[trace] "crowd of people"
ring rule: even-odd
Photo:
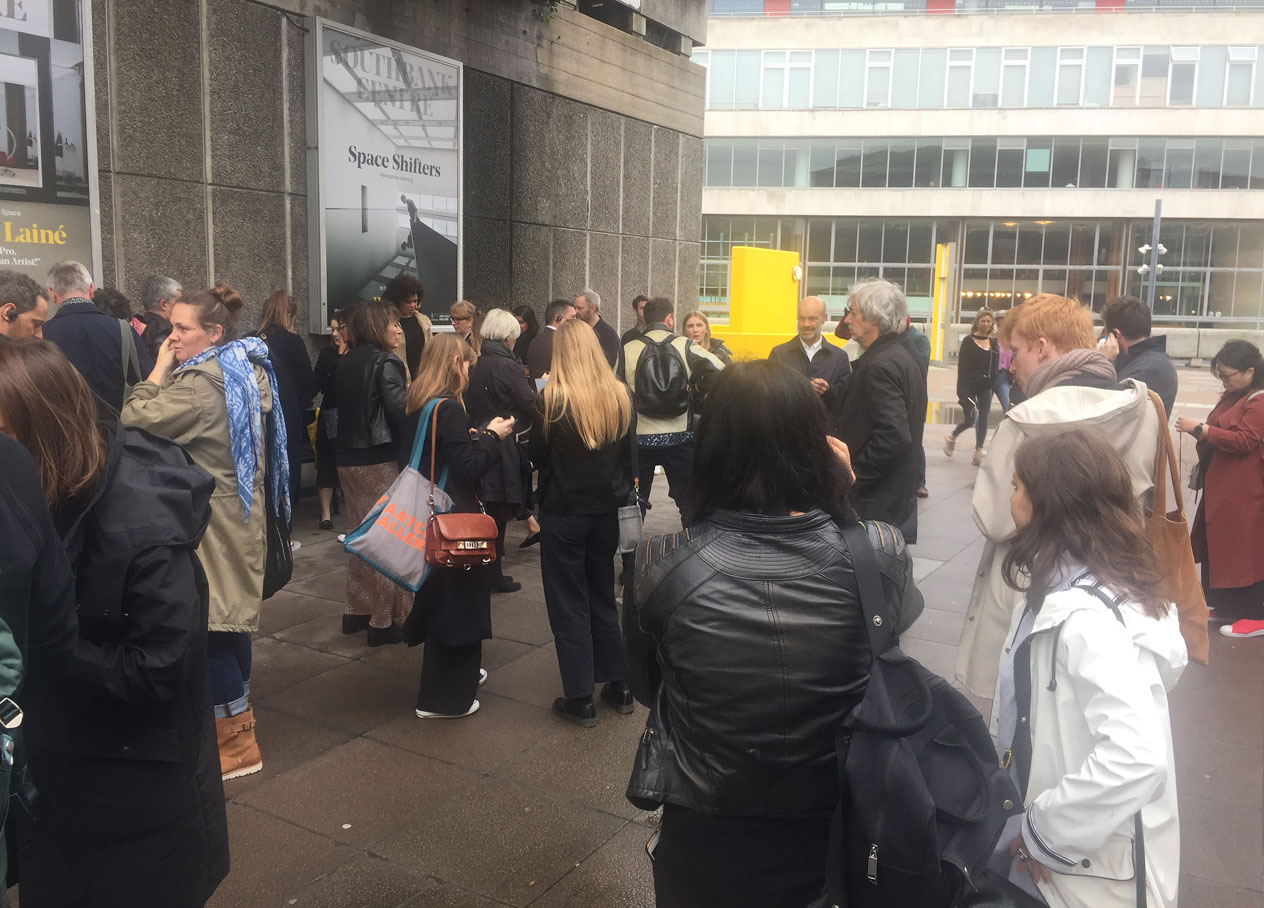
[[[164,275],[143,282],[141,313],[74,261],[53,266],[45,287],[16,272],[0,271],[0,529],[13,543],[0,578],[0,614],[22,657],[22,681],[1,692],[21,705],[21,755],[39,796],[16,799],[14,865],[24,904],[203,904],[228,871],[223,781],[263,769],[251,694],[251,642],[264,602],[272,524],[291,524],[305,462],[315,459],[320,530],[359,527],[411,464],[451,500],[453,513],[490,515],[495,557],[463,569],[431,568],[415,593],[348,553],[342,634],[422,648],[416,717],[458,720],[478,712],[483,642],[493,636],[491,597],[522,588],[503,568],[507,525],[524,519],[539,565],[561,682],[552,713],[580,727],[650,707],[628,790],[635,803],[664,807],[653,855],[658,905],[807,905],[822,892],[839,789],[835,729],[863,698],[873,657],[860,591],[877,579],[896,639],[922,612],[911,556],[924,487],[929,340],[912,325],[902,289],[883,278],[857,283],[835,334],[860,348],[855,357],[825,337],[826,302],[811,296],[798,303],[797,334],[762,360],[734,356],[699,310],[677,319],[671,299],[635,297],[635,324],[620,337],[591,288],[536,310],[450,305],[445,331],[420,311],[425,287],[401,273],[380,296],[330,312],[330,342],[311,363],[289,294],[271,294],[251,335],[241,323],[246,301],[226,282],[192,293]],[[1175,906],[1179,837],[1167,698],[1192,651],[1145,529],[1159,441],[1176,398],[1177,374],[1141,300],[1113,299],[1097,332],[1091,312],[1077,301],[1043,293],[1002,314],[979,310],[957,356],[962,421],[943,442],[949,457],[960,434],[975,429],[973,514],[985,541],[959,650],[956,681],[992,706],[998,758],[1025,799],[998,842],[991,869],[1039,905],[1130,905],[1139,878],[1152,906]],[[1227,637],[1264,636],[1264,573],[1250,546],[1264,518],[1264,359],[1250,342],[1229,341],[1211,363],[1225,393],[1206,419],[1177,418],[1174,429],[1197,438],[1200,502],[1191,539],[1212,616]],[[682,533],[628,543],[626,511],[643,515],[658,471],[681,515]],[[861,520],[878,561],[877,578],[844,536]],[[985,450],[994,393],[1004,414]]]

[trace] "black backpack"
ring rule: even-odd
[[[899,649],[873,549],[862,524],[843,531],[853,562],[874,658],[870,678],[862,700],[843,721],[836,733],[840,797],[831,828],[825,894],[814,906],[844,906],[848,908],[944,908],[974,890],[973,880],[982,875],[1010,816],[1024,812],[1022,800],[1008,772],[1002,769],[984,719],[966,697]]]
[[[673,334],[661,341],[655,341],[646,334],[641,337],[644,346],[635,366],[634,401],[637,414],[656,419],[671,419],[682,415],[688,410],[690,401],[689,379],[683,355],[671,344],[677,336]]]

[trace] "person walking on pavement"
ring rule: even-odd
[[[99,406],[82,377],[51,342],[36,341],[0,347],[0,423],[30,450],[36,461],[74,576],[78,639],[74,653],[60,666],[63,684],[30,686],[22,699],[35,720],[23,727],[39,787],[32,818],[19,812],[19,870],[23,900],[35,905],[168,905],[178,908],[201,907],[228,872],[228,832],[212,716],[207,657],[205,577],[195,551],[211,516],[212,479],[175,442],[120,423],[118,417]],[[102,838],[105,828],[122,833]]]
[[[880,278],[859,282],[852,290],[846,319],[851,335],[863,352],[852,375],[835,401],[831,415],[832,433],[850,448],[857,511],[862,519],[884,521],[898,527],[909,545],[917,542],[917,494],[927,399],[926,382],[917,360],[906,346],[903,331],[908,317],[905,297],[897,285]]]
[[[171,335],[162,345],[157,363],[147,379],[136,386],[123,407],[122,422],[173,439],[215,480],[211,519],[197,551],[209,585],[208,656],[222,776],[229,779],[261,771],[263,763],[255,732],[255,717],[250,703],[251,635],[259,626],[266,549],[265,482],[269,485],[277,517],[289,520],[289,478],[284,419],[276,410],[278,395],[276,379],[261,338],[236,339],[243,301],[238,291],[219,281],[213,289],[188,295],[173,307]]]
[[[595,333],[579,318],[560,326],[555,340],[551,378],[541,395],[530,444],[531,458],[540,471],[541,574],[550,624],[554,636],[564,696],[553,701],[553,713],[587,728],[598,723],[593,695],[596,684],[604,683],[600,699],[620,713],[632,713],[632,696],[624,680],[623,650],[615,595],[613,561],[619,539],[618,509],[627,504],[633,490],[632,446],[635,440],[635,418],[628,391],[610,371]]]
[[[1202,493],[1190,535],[1196,562],[1201,563],[1203,586],[1215,620],[1223,622],[1219,633],[1232,638],[1264,637],[1264,560],[1260,557],[1259,542],[1264,536],[1264,409],[1264,361],[1258,348],[1247,341],[1233,340],[1226,343],[1212,360],[1211,371],[1224,385],[1224,393],[1204,422],[1187,416],[1176,419],[1175,429],[1197,439],[1198,464],[1194,472]]]
[[[993,389],[998,368],[998,345],[992,335],[994,324],[991,310],[982,307],[976,314],[970,334],[962,343],[959,354],[956,390],[959,403],[963,411],[963,420],[944,439],[944,452],[950,459],[953,455],[957,437],[975,424],[976,442],[972,464],[980,467],[984,457]]]

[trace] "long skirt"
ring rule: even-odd
[[[358,557],[348,554],[345,615],[370,616],[370,626],[383,629],[391,627],[393,623],[402,626],[412,608],[413,595],[395,584]],[[364,466],[338,466],[337,471],[348,511],[349,528],[357,527],[398,476],[399,470],[394,462]]]

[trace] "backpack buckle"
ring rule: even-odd
[[[0,702],[0,727],[7,729],[16,729],[21,725],[24,717],[23,711],[19,705],[9,697],[4,697]]]

